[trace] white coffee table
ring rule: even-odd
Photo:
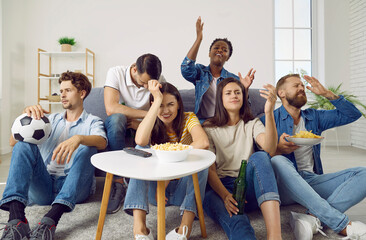
[[[158,231],[158,240],[165,239],[165,185],[164,181],[179,178],[190,175],[192,175],[196,200],[197,210],[199,218],[202,236],[204,239],[207,235],[205,227],[202,203],[199,186],[197,172],[205,169],[211,166],[215,160],[215,154],[207,150],[195,149],[191,150],[186,160],[181,162],[169,163],[163,163],[158,160],[152,149],[143,149],[154,154],[147,158],[139,157],[134,155],[128,154],[122,150],[105,152],[96,154],[91,157],[92,164],[97,168],[107,172],[103,194],[97,230],[96,239],[101,239],[109,198],[112,181],[114,175],[137,179],[153,181],[157,181],[157,199],[158,217],[157,221]]]

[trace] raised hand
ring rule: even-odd
[[[293,152],[294,151],[299,148],[299,146],[292,142],[288,142],[285,138],[286,137],[290,137],[290,135],[283,133],[280,137],[277,147],[277,154],[289,154]]]
[[[339,97],[332,92],[324,87],[319,81],[319,80],[314,77],[312,77],[305,75],[304,78],[311,86],[306,86],[306,88],[315,94],[325,97],[328,99],[333,100],[338,98]]]
[[[50,112],[45,110],[39,105],[32,105],[34,106],[29,106],[24,109],[23,113],[27,113],[27,116],[31,117],[31,116],[37,120],[40,120],[44,115],[44,113],[48,113]]]
[[[245,77],[242,77],[241,73],[239,71],[238,75],[240,79],[240,82],[244,85],[245,89],[249,89],[249,88],[253,82],[253,81],[255,77],[256,70],[253,70],[253,68],[251,68],[248,73]]]
[[[197,39],[198,39],[202,40],[203,36],[203,27],[204,23],[202,22],[201,21],[201,17],[198,17],[197,21],[196,22],[196,29]]]
[[[266,90],[259,90],[261,97],[265,98],[267,101],[266,100],[264,111],[265,113],[269,113],[273,112],[275,105],[277,97],[276,93],[276,89],[273,85],[269,84],[267,84],[263,86]]]

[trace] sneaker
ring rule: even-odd
[[[342,239],[345,239],[366,240],[366,224],[363,223],[358,221],[353,221],[355,222],[351,222],[351,224],[347,226],[346,230],[347,234],[347,237]]]
[[[40,220],[42,221],[31,231],[30,238],[30,240],[51,240],[55,238],[55,229],[56,231],[55,221],[52,219],[48,217],[44,217]]]
[[[126,185],[118,182],[113,182],[111,189],[111,191],[107,209],[107,214],[111,214],[115,213],[119,211],[123,204],[127,188]]]
[[[30,230],[28,221],[26,219],[25,222],[24,222],[18,219],[14,219],[7,223],[5,227],[2,235],[1,240],[26,240],[29,238],[29,234]]]
[[[176,228],[169,232],[166,236],[166,240],[187,240],[188,228],[186,225],[184,226],[183,227],[183,234],[179,234],[178,231],[179,228]]]
[[[154,240],[154,238],[152,234],[152,231],[148,229],[146,229],[150,232],[149,233],[148,235],[142,235],[136,234],[135,236],[135,240]]]
[[[326,234],[321,230],[322,228],[321,223],[319,219],[313,216],[306,214],[291,212],[290,224],[293,230],[295,237],[296,240],[309,240],[313,239],[313,235],[319,232],[324,236],[326,236]]]

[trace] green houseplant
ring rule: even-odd
[[[70,52],[71,50],[71,46],[75,45],[76,43],[74,38],[64,37],[60,37],[58,41],[61,46],[61,51],[66,52]]]
[[[354,105],[359,107],[361,112],[364,118],[365,117],[366,118],[365,112],[366,110],[366,106],[357,99],[357,96],[351,94],[345,91],[341,90],[342,83],[335,87],[329,87],[328,89],[337,95],[343,95],[345,99],[354,104]],[[335,108],[330,102],[329,100],[321,96],[314,94],[313,93],[314,98],[314,102],[308,103],[309,107],[316,109],[321,109],[330,110]]]

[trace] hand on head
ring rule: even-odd
[[[37,120],[40,120],[44,115],[44,113],[48,113],[50,112],[45,110],[39,105],[32,105],[34,106],[29,106],[24,109],[23,113],[27,113],[27,116],[31,117],[31,116]]]
[[[245,77],[242,77],[241,73],[239,71],[238,75],[240,79],[240,81],[243,85],[246,88],[244,89],[249,89],[249,88],[253,82],[255,77],[256,70],[253,70],[253,68],[251,68]]]
[[[162,92],[161,94],[160,88],[163,86],[156,80],[149,80],[148,83],[148,88],[150,92],[153,96],[154,97],[154,101],[158,99],[162,99],[163,97]]]

